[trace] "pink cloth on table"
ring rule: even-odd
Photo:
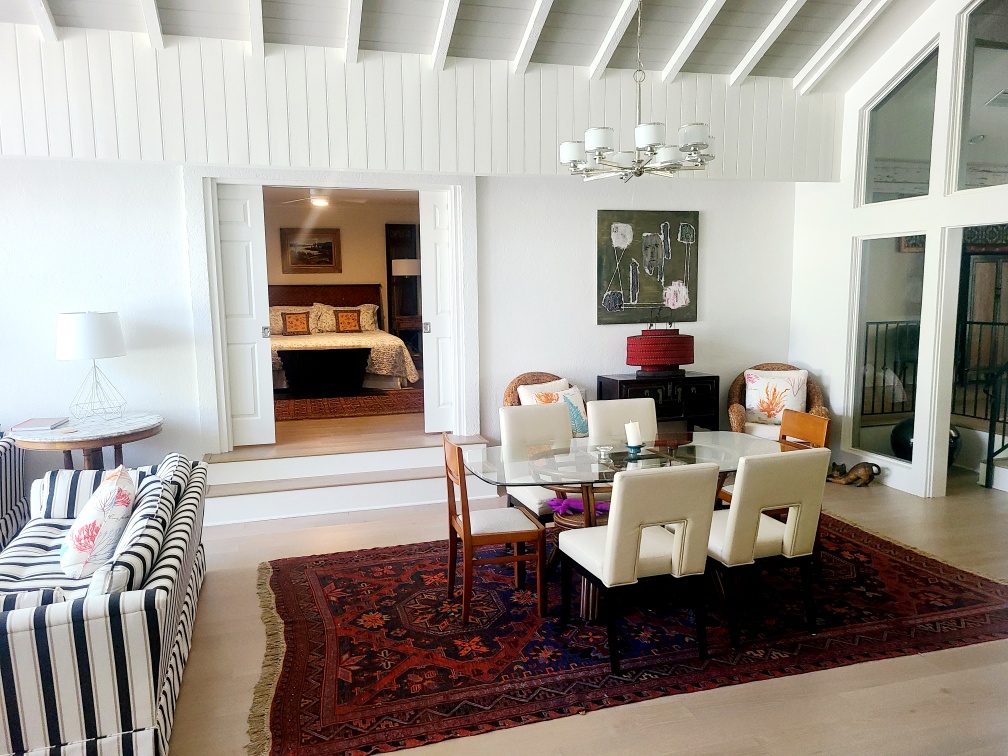
[[[584,506],[582,498],[569,498],[565,499],[555,498],[546,502],[556,514],[562,515],[579,514],[584,513]],[[596,513],[606,513],[609,509],[609,501],[595,501],[595,507]]]

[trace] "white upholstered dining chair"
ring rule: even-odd
[[[499,407],[500,430],[502,447],[521,448],[538,445],[555,446],[569,446],[572,436],[569,412],[565,403],[527,405]],[[505,489],[511,505],[519,505],[527,509],[543,523],[552,521],[553,511],[546,502],[557,497],[556,493],[540,486],[510,486]]]
[[[561,567],[561,628],[569,622],[573,571],[577,571],[598,588],[607,622],[611,670],[619,673],[618,623],[623,594],[647,585],[652,596],[669,594],[657,583],[664,581],[687,601],[694,610],[698,648],[701,659],[707,656],[706,615],[703,587],[712,512],[712,502],[717,485],[718,465],[710,463],[622,471],[615,476],[607,526],[562,531],[559,535]]]
[[[586,409],[590,443],[594,445],[616,445],[625,444],[626,438],[625,424],[634,421],[638,422],[644,446],[654,445],[657,434],[657,423],[655,401],[651,398],[634,398],[631,399],[597,400],[587,402]]]
[[[732,583],[732,572],[753,564],[763,567],[799,566],[805,602],[806,623],[810,633],[815,631],[815,611],[812,580],[814,551],[830,453],[829,449],[813,448],[787,452],[742,457],[739,462],[730,508],[714,511],[707,551],[714,565],[718,585],[726,604],[732,646],[737,646],[739,641],[737,598]],[[765,513],[778,510],[787,510],[786,520],[781,521]]]

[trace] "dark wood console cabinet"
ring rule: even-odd
[[[671,378],[638,378],[632,374],[597,376],[597,399],[612,399],[652,397],[655,401],[658,421],[686,420],[690,432],[696,427],[711,430],[719,430],[719,376],[700,372],[686,371],[685,375]]]

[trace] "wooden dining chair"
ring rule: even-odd
[[[536,584],[539,617],[545,617],[547,609],[547,589],[545,579],[545,528],[524,508],[498,508],[470,511],[462,449],[449,440],[447,434],[442,434],[446,473],[449,529],[448,534],[449,550],[447,592],[449,600],[454,599],[454,587],[458,554],[458,540],[462,541],[463,594],[462,599],[462,624],[468,624],[473,586],[473,567],[489,564],[514,563],[516,587],[524,586],[526,562],[536,560]],[[476,558],[475,553],[481,546],[513,544],[512,554]],[[525,544],[535,543],[535,554],[525,553]],[[458,502],[454,493],[458,487]]]
[[[814,448],[824,448],[827,442],[830,419],[821,416],[785,409],[782,415],[778,441],[792,446]],[[734,485],[728,485],[719,490],[717,499],[730,504],[732,500]]]
[[[792,443],[801,446],[807,446],[813,448],[825,448],[828,435],[830,419],[808,413],[785,409],[783,412],[779,435],[779,441]]]

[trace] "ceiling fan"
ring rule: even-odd
[[[301,202],[309,202],[316,207],[328,207],[331,203],[328,189],[314,188],[308,188],[308,196],[282,202],[279,204],[291,204]],[[369,201],[365,198],[341,198],[335,202],[342,204],[346,203],[355,204],[363,204]]]

